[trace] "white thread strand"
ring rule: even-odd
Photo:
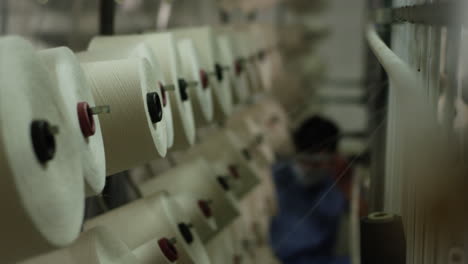
[[[411,26],[401,31],[394,46],[397,51],[401,48],[402,57],[411,62],[405,62],[384,44],[372,27],[368,29],[367,36],[371,47],[388,74],[390,81],[390,95],[392,100],[389,106],[391,116],[388,125],[388,146],[395,145],[386,154],[391,157],[387,163],[386,178],[386,186],[393,186],[386,195],[386,211],[401,213],[405,225],[408,249],[407,259],[408,263],[424,263],[425,254],[442,259],[436,263],[444,263],[450,246],[464,240],[456,236],[466,230],[465,223],[468,216],[465,211],[458,209],[466,203],[466,165],[459,161],[459,148],[454,136],[452,124],[439,123],[437,119],[437,110],[430,93],[426,92],[421,73],[410,67],[411,63],[418,66],[420,62],[409,53],[404,53],[410,48],[416,48],[406,37],[417,35],[417,27]],[[437,245],[438,252],[424,252],[423,244]]]

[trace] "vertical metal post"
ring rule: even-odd
[[[113,35],[114,33],[115,8],[115,4],[116,4],[114,0],[101,0],[100,3],[100,13],[99,34],[102,35]]]

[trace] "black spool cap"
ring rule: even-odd
[[[179,79],[178,81],[180,93],[181,100],[183,101],[187,101],[189,99],[188,90],[188,86],[187,82],[183,79]]]
[[[184,223],[179,223],[178,226],[179,231],[186,242],[186,243],[190,244],[193,242],[194,238],[189,225],[188,225]]]
[[[230,190],[230,186],[225,177],[222,176],[218,176],[217,179],[218,182],[225,191],[229,191]]]
[[[264,142],[264,138],[263,134],[258,134],[255,138],[255,144],[256,144],[258,145],[263,143]]]
[[[250,152],[247,148],[245,148],[242,150],[242,154],[246,160],[250,161],[252,158],[252,156]]]
[[[35,153],[37,158],[41,163],[45,163],[53,159],[56,151],[56,146],[55,137],[52,131],[51,126],[48,121],[42,120],[36,120],[31,123],[31,135],[33,147]]]
[[[406,242],[402,220],[401,216],[380,212],[373,213],[361,220],[361,264],[373,264],[377,263],[382,264],[406,264]]]
[[[267,53],[263,50],[259,52],[258,55],[258,60],[263,61],[265,58],[266,54]]]
[[[161,121],[163,117],[163,109],[160,98],[157,92],[152,92],[147,94],[147,106],[151,121],[153,124],[157,123]]]
[[[223,73],[223,67],[218,63],[216,63],[215,66],[215,73],[217,78],[219,82],[223,81],[224,74]]]

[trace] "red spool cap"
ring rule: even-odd
[[[204,70],[200,70],[200,78],[202,86],[204,89],[208,88],[209,84],[209,78],[207,74]]]
[[[212,211],[210,206],[208,202],[204,200],[199,200],[198,203],[198,205],[203,214],[206,218],[208,218],[212,217]]]
[[[236,165],[229,165],[229,167],[228,168],[231,174],[235,179],[239,179],[240,177],[240,175],[238,169]]]
[[[95,134],[96,130],[94,119],[89,106],[87,102],[79,102],[77,105],[77,110],[80,127],[81,130],[84,137],[89,137]]]
[[[167,238],[163,238],[159,240],[158,239],[158,244],[165,257],[171,262],[174,262],[178,260],[178,252],[175,246]]]
[[[159,86],[161,90],[162,100],[163,107],[165,107],[167,104],[167,98],[166,89],[165,89],[163,84],[160,82],[159,81]]]
[[[236,59],[235,66],[235,72],[238,77],[242,72],[243,70],[242,60],[238,59],[237,61]]]

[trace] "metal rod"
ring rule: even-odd
[[[187,82],[187,87],[195,87],[199,85],[200,84],[196,81],[187,81],[186,84]]]
[[[392,8],[382,8],[374,10],[371,14],[371,19],[375,22],[381,24],[389,24],[409,22],[409,23],[442,26],[459,25],[467,22],[463,20],[462,12],[464,5],[463,0],[448,0],[450,1],[429,3]]]
[[[164,85],[164,89],[167,91],[175,91],[176,88],[174,84],[166,84],[168,85]]]
[[[90,110],[91,114],[96,115],[102,114],[106,114],[111,112],[111,109],[109,105],[102,105],[104,106],[100,106],[90,107]]]
[[[49,132],[53,135],[55,135],[59,133],[59,127],[55,125],[52,125],[48,126],[48,128]]]

